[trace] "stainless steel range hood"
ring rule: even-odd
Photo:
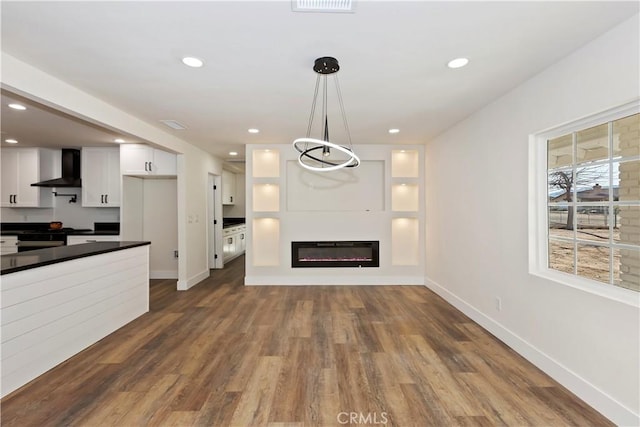
[[[62,161],[62,177],[31,184],[31,186],[44,187],[81,187],[80,150],[74,149],[62,149],[61,159]]]

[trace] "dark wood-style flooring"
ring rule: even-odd
[[[174,281],[151,281],[151,311],[1,400],[1,426],[267,426],[271,427],[364,425],[409,426],[609,426],[613,424],[426,288],[418,286],[373,286],[243,287],[244,257],[240,257],[199,285],[185,292],[175,292]]]

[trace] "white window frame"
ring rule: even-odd
[[[632,101],[605,111],[529,135],[529,186],[528,190],[529,264],[529,273],[551,281],[636,307],[640,307],[640,293],[627,289],[580,276],[548,268],[548,188],[547,165],[547,141],[573,132],[582,130],[631,115],[640,113],[640,100],[636,99]]]

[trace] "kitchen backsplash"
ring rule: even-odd
[[[120,222],[120,209],[116,207],[112,208],[100,208],[82,207],[82,192],[80,188],[66,188],[58,190],[60,193],[69,194],[77,194],[77,203],[69,203],[70,197],[62,196],[54,197],[54,208],[0,208],[0,222],[39,222],[62,221],[65,227],[93,229],[95,222]]]

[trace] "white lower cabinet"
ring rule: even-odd
[[[237,226],[229,227],[223,229],[223,261],[227,262],[243,254],[246,249],[246,225],[242,224]]]
[[[0,240],[0,254],[2,255],[9,254],[13,254],[18,252],[18,241],[16,236],[2,236]]]
[[[92,235],[90,236],[67,236],[67,245],[74,245],[79,244],[101,242],[120,241],[120,235]]]

